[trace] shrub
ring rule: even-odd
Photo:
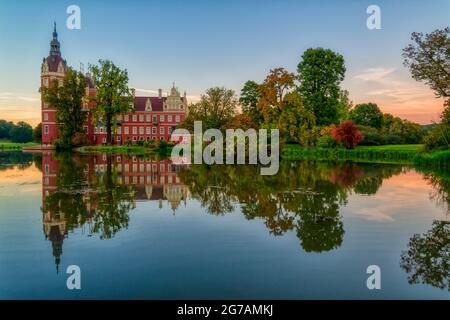
[[[151,147],[155,147],[155,143],[156,144],[154,139],[149,139],[151,140],[147,140],[144,142],[144,146],[148,148]]]
[[[363,140],[359,143],[360,145],[369,146],[376,146],[381,145],[385,142],[382,140],[384,140],[382,136],[377,129],[373,128],[374,127],[358,125],[358,128],[363,136]]]
[[[69,144],[58,138],[53,141],[53,144],[57,150],[68,149],[72,148],[71,147]]]
[[[78,132],[74,134],[71,140],[73,146],[77,147],[80,146],[87,145],[89,144],[89,140],[86,134],[84,133]]]
[[[131,139],[129,138],[128,138],[125,143],[126,146],[132,146],[132,144],[133,144]]]
[[[404,140],[399,136],[395,134],[388,134],[382,136],[383,144],[394,145],[399,144],[403,144],[404,142]]]
[[[342,145],[348,149],[353,149],[363,138],[362,134],[359,131],[355,124],[351,120],[347,120],[342,122],[339,126],[332,129],[332,134],[337,143]]]
[[[424,138],[425,150],[444,150],[450,148],[450,125],[439,124],[428,133]]]
[[[137,143],[138,146],[144,146],[144,142],[145,144],[144,140],[138,140]]]
[[[316,146],[320,148],[332,148],[336,147],[336,142],[334,138],[331,136],[329,135],[325,135],[318,138]]]

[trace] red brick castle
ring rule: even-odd
[[[135,144],[139,141],[153,140],[169,140],[173,131],[177,125],[183,121],[187,114],[188,110],[186,95],[181,96],[174,84],[167,96],[163,96],[161,88],[158,90],[159,94],[155,97],[134,97],[134,112],[125,113],[117,118],[118,127],[116,132],[113,132],[113,139],[115,143],[119,145],[124,144],[128,141]],[[53,37],[50,43],[50,53],[48,57],[43,59],[41,67],[41,86],[49,87],[53,81],[57,81],[61,84],[68,69],[67,62],[62,58],[55,24],[53,33]],[[42,141],[43,145],[51,145],[58,136],[58,132],[56,120],[56,109],[44,102],[43,97],[41,97]],[[88,119],[84,127],[90,143],[100,145],[106,143],[106,128],[100,123],[93,123],[90,110],[96,105],[91,102],[84,102],[83,107],[88,114]],[[87,72],[86,76],[88,84],[86,88],[86,96],[95,96],[96,92],[92,77]]]

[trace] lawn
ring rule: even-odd
[[[419,144],[415,145],[396,145],[374,146],[362,146],[350,150],[342,148],[303,148],[298,145],[286,145],[281,152],[282,159],[293,160],[311,159],[320,160],[350,160],[359,162],[413,164],[431,167],[447,168],[450,163],[450,150],[428,153],[423,151],[423,146]]]
[[[355,149],[360,150],[367,150],[386,151],[392,151],[390,150],[396,151],[415,152],[419,152],[423,149],[423,145],[419,144],[407,144],[403,145],[393,145],[373,146],[360,146]]]
[[[18,143],[12,142],[9,140],[2,140],[4,139],[0,140],[0,150],[20,150],[24,147],[33,146],[37,145],[37,144],[33,142],[23,143]]]

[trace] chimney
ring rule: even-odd
[[[158,98],[161,99],[162,97],[162,89],[158,89]]]

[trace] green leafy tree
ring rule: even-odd
[[[259,125],[264,121],[263,116],[257,108],[257,103],[261,96],[259,89],[259,84],[253,81],[249,80],[245,84],[241,90],[241,94],[239,99],[240,105],[241,103],[243,113],[248,114],[248,115],[254,123]]]
[[[340,102],[342,95],[340,84],[344,79],[346,69],[343,56],[331,50],[322,48],[310,48],[303,53],[302,60],[298,65],[297,69],[300,82],[298,89],[302,97],[305,108],[315,114],[317,125],[324,125],[337,124],[339,120]]]
[[[14,126],[13,122],[8,121],[4,120],[0,120],[0,139],[10,139],[10,132],[11,130]]]
[[[75,133],[83,132],[83,125],[87,118],[87,112],[83,110],[83,99],[86,89],[87,83],[83,73],[69,69],[64,78],[61,86],[58,81],[53,81],[50,87],[41,87],[45,101],[57,109],[56,116],[56,120],[59,132],[60,146],[71,147],[72,145],[72,138]]]
[[[375,103],[365,103],[363,104],[359,104],[355,106],[355,108],[350,111],[349,115],[349,119],[354,121],[357,125],[369,126],[375,128],[381,128],[383,124],[383,114]]]
[[[32,141],[33,133],[32,127],[28,123],[21,121],[14,125],[11,130],[9,134],[12,141],[12,142],[23,143],[29,142]]]
[[[301,100],[300,95],[296,92],[291,92],[285,95],[284,103],[285,102],[278,118],[277,128],[279,128],[281,137],[285,142],[294,142],[302,144],[304,146],[310,146],[311,142],[309,138],[309,134],[313,129],[315,125],[315,119],[312,113],[306,110],[305,109]]]
[[[436,97],[445,99],[444,110],[441,115],[441,124],[434,128],[426,138],[426,148],[431,149],[446,149],[450,147],[450,125],[449,121],[450,117],[450,27],[442,29],[438,29],[428,34],[414,32],[411,36],[411,43],[403,49],[404,65],[408,67],[414,79],[426,83],[435,93]]]
[[[202,95],[200,101],[197,103],[189,106],[189,113],[187,117],[180,126],[192,131],[194,127],[194,121],[202,121],[203,130],[209,129],[209,128],[224,129],[228,123],[232,120],[236,113],[238,105],[238,100],[233,90],[230,90],[223,87],[214,87],[207,90],[205,94]]]
[[[414,79],[426,83],[435,93],[437,97],[450,98],[450,27],[442,29],[438,29],[428,34],[414,32],[411,36],[411,43],[403,49],[404,65],[408,67]]]
[[[42,141],[42,123],[39,123],[33,130],[33,141],[37,143],[41,143]]]
[[[91,99],[97,104],[92,110],[95,123],[103,122],[107,132],[107,144],[109,145],[113,144],[112,137],[112,128],[116,125],[115,120],[118,115],[134,110],[133,101],[133,95],[128,85],[129,78],[127,70],[122,70],[109,60],[99,60],[99,65],[95,65],[90,68],[93,78],[94,85],[96,89],[96,96]]]

